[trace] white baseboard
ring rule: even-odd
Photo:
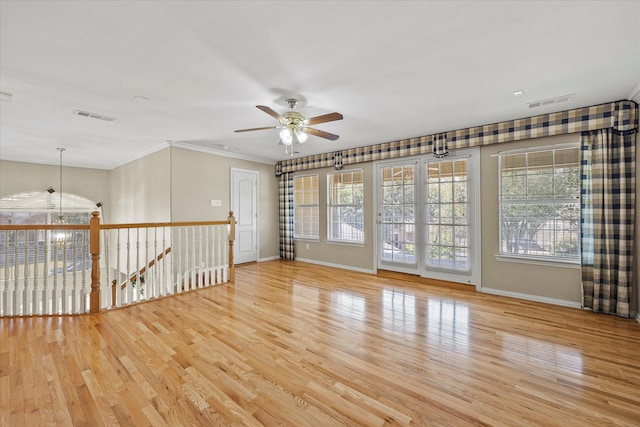
[[[261,258],[257,261],[260,262],[265,262],[269,261],[276,260],[280,259],[280,256],[273,256],[271,257]]]
[[[326,266],[331,267],[349,270],[358,272],[371,274],[375,274],[374,269],[366,269],[345,265],[343,265],[308,259],[300,258],[298,257],[294,259],[297,261]]]
[[[573,301],[539,296],[535,295],[521,293],[501,290],[497,289],[483,287],[478,289],[480,292],[509,297],[550,304],[574,308],[581,308],[581,303]]]

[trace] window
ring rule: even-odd
[[[500,254],[516,256],[552,258],[552,259],[578,261],[580,256],[580,183],[579,146],[575,144],[570,146],[546,147],[526,151],[518,150],[501,154],[499,159],[500,179]]]
[[[425,183],[426,195],[426,261],[427,267],[464,272],[470,272],[470,245],[469,199],[468,158],[457,160],[443,160],[427,162],[425,170],[427,175]]]
[[[364,209],[363,172],[360,168],[359,170],[347,171],[328,175],[328,196],[327,200],[328,218],[328,240],[358,243],[364,243]]]
[[[379,209],[382,213],[381,222],[381,238],[380,257],[383,262],[402,263],[414,267],[416,263],[416,201],[414,195],[416,184],[415,180],[416,162],[408,164],[396,164],[389,166],[380,166],[379,171],[379,180],[381,180]]]
[[[16,262],[21,265],[39,263],[38,271],[46,271],[44,261],[49,262],[49,275],[54,274],[56,264],[58,273],[65,271],[70,272],[80,269],[88,270],[92,264],[88,253],[89,243],[89,232],[79,230],[62,233],[63,241],[73,239],[73,244],[60,246],[60,232],[39,230],[22,231],[7,230],[0,233],[0,269],[4,269],[7,262],[10,266]],[[89,224],[92,211],[102,211],[95,202],[70,193],[64,193],[64,200],[58,194],[47,191],[29,191],[10,195],[0,198],[0,224],[25,225],[52,224],[62,212],[66,224]]]
[[[319,204],[318,175],[310,175],[308,176],[302,176],[294,177],[294,238],[319,239]]]

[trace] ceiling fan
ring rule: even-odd
[[[338,139],[338,135],[310,127],[317,124],[344,119],[342,114],[335,112],[310,118],[305,118],[305,116],[294,110],[298,101],[293,98],[291,98],[286,101],[291,110],[280,114],[267,106],[258,105],[256,107],[273,117],[280,122],[280,126],[273,126],[254,128],[235,130],[235,132],[243,132],[272,129],[280,129],[280,143],[285,145],[285,153],[290,154],[288,149],[292,144],[303,143],[307,140],[309,134],[334,141]]]

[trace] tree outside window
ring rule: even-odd
[[[539,148],[525,152],[503,153],[500,158],[500,192],[501,254],[553,258],[580,259],[580,183],[579,146],[573,145],[559,148]]]
[[[364,243],[364,196],[363,173],[362,169],[347,171],[328,175],[328,201],[327,205],[328,211],[328,240],[360,243]]]

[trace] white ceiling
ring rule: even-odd
[[[335,142],[313,137],[297,148],[300,156],[373,144],[624,99],[637,99],[640,86],[640,1],[459,2],[405,1],[0,1],[0,6],[0,91],[13,95],[11,102],[0,102],[0,159],[55,164],[59,161],[58,147],[65,147],[64,165],[111,169],[166,146],[172,141],[272,162],[287,158],[274,130],[234,133],[235,129],[277,125],[277,121],[254,106],[267,105],[279,112],[287,111],[285,100],[291,96],[300,99],[298,111],[308,117],[338,111],[345,120],[315,125],[319,129],[341,135]],[[529,110],[527,103],[574,93],[573,101]],[[71,114],[77,109],[117,118],[111,123]]]

